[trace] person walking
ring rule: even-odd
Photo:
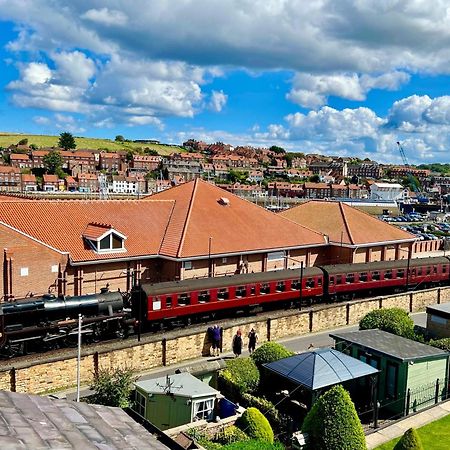
[[[235,357],[239,357],[241,355],[243,343],[241,330],[238,330],[235,335],[232,342],[232,347]]]
[[[248,335],[248,345],[249,353],[251,354],[255,351],[256,345],[258,341],[258,336],[255,331],[254,328],[252,328]]]
[[[213,354],[213,356],[219,356],[219,354],[221,350],[221,331],[218,325],[214,325],[211,332]]]

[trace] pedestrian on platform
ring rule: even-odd
[[[232,342],[232,347],[235,357],[239,357],[241,355],[243,343],[241,330],[238,330],[235,335]]]
[[[212,345],[213,352],[213,356],[219,356],[219,355],[221,348],[221,344],[220,346],[221,340],[221,331],[218,325],[214,325],[211,331]]]
[[[258,341],[258,336],[255,330],[252,328],[248,335],[248,345],[249,353],[251,354],[255,351],[256,345]]]

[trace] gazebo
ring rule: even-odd
[[[362,412],[368,410],[371,404],[376,404],[377,394],[376,390],[378,370],[370,365],[339,351],[329,348],[323,348],[299,354],[270,363],[264,364],[265,374],[263,383],[268,393],[272,386],[279,386],[279,391],[273,394],[289,397],[290,403],[302,407],[304,413],[309,410],[317,398],[328,389],[337,384],[342,384],[349,392],[358,410]]]

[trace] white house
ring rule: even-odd
[[[399,200],[403,198],[404,187],[397,183],[373,183],[370,187],[370,198],[373,200],[379,200],[390,201]]]

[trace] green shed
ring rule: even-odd
[[[405,415],[427,407],[446,398],[448,381],[449,359],[450,354],[440,349],[376,329],[329,334],[335,341],[335,348],[363,361],[380,370],[378,382],[378,397],[382,410],[390,416]]]
[[[133,408],[137,413],[162,430],[169,429],[198,420],[214,420],[217,400],[223,397],[220,392],[186,372],[148,380],[135,382],[135,403]]]

